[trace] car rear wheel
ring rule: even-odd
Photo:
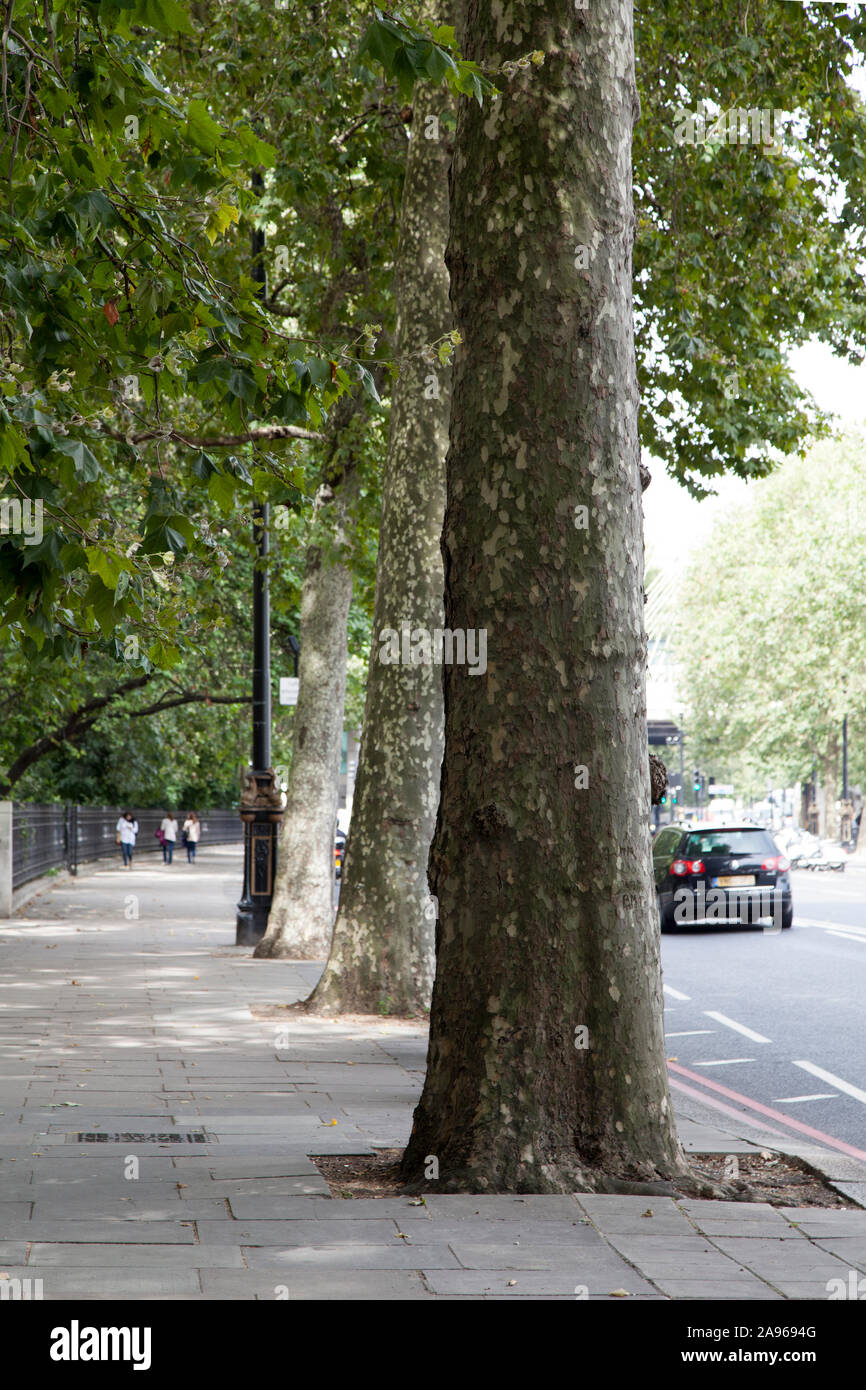
[[[781,923],[782,929],[790,929],[793,924],[793,904],[791,902],[783,904],[782,915],[782,919]]]

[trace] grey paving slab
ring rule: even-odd
[[[693,1241],[677,1245],[654,1241],[646,1237],[635,1237],[624,1234],[608,1237],[614,1248],[647,1277],[653,1280],[663,1277],[698,1279],[712,1279],[720,1281],[737,1280],[746,1270],[745,1262],[734,1253],[723,1252],[708,1244]],[[749,1242],[750,1247],[758,1242]]]
[[[109,1217],[99,1220],[80,1220],[61,1218],[40,1219],[35,1216],[31,1220],[17,1222],[7,1229],[10,1237],[35,1242],[49,1241],[62,1243],[93,1244],[113,1243],[126,1244],[194,1244],[195,1239],[192,1218],[187,1221],[130,1221],[124,1217]]]
[[[613,1290],[625,1290],[631,1297],[649,1297],[663,1301],[663,1295],[623,1262],[618,1265],[611,1265],[608,1273],[600,1268],[593,1271],[592,1278],[579,1278],[573,1270],[547,1271],[490,1269],[448,1270],[424,1268],[423,1273],[424,1281],[432,1292],[442,1295],[470,1295],[476,1297],[498,1296],[519,1299],[528,1295],[540,1297],[567,1297],[579,1301],[603,1298],[612,1301]]]
[[[311,1190],[322,1189],[329,1192],[327,1185],[315,1167],[305,1158],[245,1158],[212,1159],[205,1164],[195,1161],[190,1163],[179,1157],[175,1162],[174,1175],[177,1180],[183,1181],[199,1179],[203,1171],[211,1173],[215,1178],[236,1179],[294,1178],[298,1181],[304,1180]],[[298,1187],[298,1191],[308,1189]]]
[[[279,1195],[284,1198],[307,1202],[329,1200],[330,1194],[323,1189],[305,1195],[303,1191],[308,1181],[303,1178],[228,1179],[200,1177],[183,1179],[176,1185],[182,1201],[219,1196],[230,1199],[234,1196]],[[262,1213],[266,1217],[273,1213]]]
[[[28,1220],[32,1209],[32,1199],[21,1201],[0,1201],[0,1232],[10,1232],[15,1223]]]
[[[811,1242],[816,1248],[834,1256],[857,1268],[866,1269],[866,1240],[862,1237],[850,1237],[838,1234],[829,1236],[822,1234],[813,1237]]]
[[[831,1279],[845,1278],[844,1273],[840,1276],[826,1276],[819,1274],[806,1279],[799,1278],[796,1274],[789,1277],[783,1273],[773,1277],[770,1281],[785,1300],[830,1301],[832,1290]],[[859,1296],[863,1297],[864,1289]]]
[[[780,1213],[789,1221],[797,1224],[799,1228],[809,1234],[827,1231],[857,1235],[866,1237],[866,1212],[862,1212],[811,1207],[813,1208],[781,1208]]]
[[[131,1248],[128,1244],[70,1244],[37,1242],[31,1246],[30,1261],[33,1265],[54,1266],[120,1267],[124,1269],[160,1269],[171,1270],[210,1267],[243,1268],[243,1263],[240,1248],[212,1245],[206,1248],[199,1245],[175,1244],[138,1244]]]
[[[396,1242],[394,1246],[371,1244],[362,1245],[354,1244],[296,1247],[281,1249],[274,1247],[243,1247],[243,1253],[247,1267],[253,1269],[273,1268],[295,1271],[298,1277],[306,1279],[307,1271],[317,1271],[331,1268],[357,1271],[410,1269],[459,1268],[458,1262],[449,1246],[425,1243],[408,1246],[403,1242]],[[209,1250],[216,1250],[221,1247],[212,1246]]]
[[[699,1229],[705,1236],[740,1236],[752,1239],[780,1240],[805,1239],[802,1232],[796,1227],[784,1221],[725,1221],[713,1219],[698,1222]]]
[[[326,1221],[351,1221],[360,1225],[388,1217],[401,1223],[414,1219],[418,1221],[418,1229],[433,1230],[433,1216],[424,1213],[422,1208],[411,1207],[407,1198],[394,1198],[346,1200],[320,1198],[314,1201],[289,1195],[248,1195],[244,1191],[227,1193],[233,1215],[240,1220],[270,1219],[279,1220],[316,1219]],[[230,1185],[220,1184],[221,1192]]]
[[[582,1195],[575,1200],[580,1213],[584,1213],[597,1229],[603,1232],[642,1231],[657,1237],[660,1233],[689,1235],[694,1232],[694,1227],[685,1213],[669,1198],[649,1199],[645,1197]]]
[[[847,1197],[856,1202],[862,1207],[866,1208],[866,1181],[855,1182],[841,1181],[833,1181],[834,1188]]]
[[[716,1280],[704,1277],[697,1280],[682,1279],[660,1275],[653,1281],[658,1289],[672,1299],[715,1302],[724,1301],[785,1301],[782,1294],[768,1284],[756,1279],[744,1279]]]
[[[451,1240],[450,1246],[462,1266],[467,1269],[540,1270],[583,1270],[583,1278],[575,1280],[579,1283],[589,1283],[590,1270],[611,1271],[607,1277],[613,1277],[613,1271],[627,1269],[626,1262],[599,1240],[598,1244],[541,1243],[537,1238],[534,1243],[505,1241],[500,1237],[475,1241]]]
[[[860,1182],[864,1181],[864,1166],[861,1161],[830,1149],[819,1148],[813,1145],[799,1144],[795,1139],[785,1142],[785,1151],[802,1157],[817,1168],[827,1178],[840,1181]]]
[[[27,1238],[19,1241],[3,1239],[0,1243],[0,1260],[5,1264],[23,1264],[26,1258]]]
[[[43,1301],[74,1300],[134,1300],[151,1294],[182,1299],[196,1295],[200,1290],[199,1273],[195,1270],[170,1271],[163,1269],[149,1270],[102,1267],[70,1269],[53,1265],[30,1265],[5,1266],[10,1278],[41,1280]]]
[[[114,1218],[130,1221],[154,1222],[210,1220],[231,1220],[225,1201],[219,1198],[182,1202],[179,1195],[168,1188],[162,1200],[149,1201],[94,1199],[81,1200],[73,1197],[61,1199],[41,1197],[34,1205],[33,1219],[42,1223],[59,1218],[83,1220],[103,1220]]]
[[[827,1270],[827,1278],[841,1273],[842,1258],[810,1241],[770,1241],[745,1237],[717,1237],[714,1244],[733,1261],[765,1276],[772,1272],[787,1274],[791,1279],[804,1278],[822,1270]]]
[[[431,1296],[419,1272],[414,1270],[396,1270],[366,1269],[354,1271],[307,1269],[302,1272],[266,1273],[260,1270],[228,1271],[202,1270],[200,1276],[202,1287],[208,1297],[221,1300],[232,1300],[237,1297],[252,1297],[264,1301],[348,1300],[371,1301],[430,1300]]]
[[[358,1244],[365,1245],[380,1241],[383,1245],[391,1245],[399,1240],[397,1225],[393,1220],[355,1222],[302,1220],[250,1221],[231,1220],[227,1222],[202,1220],[195,1223],[201,1245],[224,1244],[247,1246],[294,1246]],[[431,1228],[427,1234],[427,1239],[437,1241],[441,1239]]]
[[[432,1216],[447,1216],[453,1219],[468,1216],[482,1216],[490,1219],[509,1218],[516,1214],[522,1218],[531,1216],[534,1221],[574,1221],[583,1214],[574,1198],[569,1196],[543,1195],[514,1196],[508,1195],[487,1196],[483,1195],[438,1195],[425,1193],[424,1198],[428,1209]]]
[[[426,1239],[473,1245],[488,1241],[497,1246],[511,1245],[517,1247],[541,1245],[569,1249],[605,1249],[604,1237],[588,1223],[536,1223],[529,1220],[486,1220],[482,1218],[464,1218],[457,1220],[436,1217],[431,1221],[410,1217],[399,1217],[398,1223],[404,1235],[415,1241]]]
[[[35,1158],[30,1160],[30,1170],[41,1183],[53,1179],[70,1179],[74,1177],[110,1178],[112,1174],[122,1175],[126,1156],[130,1154],[139,1158],[139,1181],[162,1179],[175,1182],[178,1175],[173,1166],[171,1155],[161,1156],[137,1155],[134,1145],[122,1146],[111,1146],[112,1152],[107,1152],[99,1148],[99,1152],[91,1152],[99,1146],[87,1145],[87,1153],[79,1153],[79,1146],[69,1146],[70,1153],[55,1158],[53,1150],[50,1157]]]
[[[803,1210],[799,1208],[795,1209],[776,1208],[767,1203],[749,1203],[702,1200],[680,1199],[677,1204],[700,1224],[702,1218],[713,1219],[721,1221],[746,1221],[765,1222],[772,1219],[777,1215],[784,1217],[786,1210]]]

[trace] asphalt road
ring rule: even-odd
[[[672,1080],[704,1095],[709,1102],[762,1118],[771,1129],[851,1153],[850,1146],[866,1155],[866,867],[847,866],[844,873],[793,872],[792,878],[795,912],[793,928],[785,932],[768,927],[726,926],[682,928],[661,937],[666,1006],[665,1029]]]

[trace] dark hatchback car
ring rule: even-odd
[[[691,829],[675,825],[662,828],[652,843],[653,865],[662,931],[699,922],[720,923],[727,921],[756,922],[769,916],[784,929],[792,927],[793,911],[789,861],[779,850],[768,831],[755,825],[725,826],[700,825]]]

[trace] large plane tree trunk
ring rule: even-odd
[[[434,906],[427,887],[427,859],[436,817],[443,734],[441,671],[438,665],[382,663],[380,634],[409,620],[412,629],[441,629],[443,576],[440,543],[445,496],[444,463],[448,440],[450,369],[421,357],[422,351],[450,329],[448,278],[444,257],[448,228],[448,146],[442,116],[451,103],[444,89],[416,88],[403,194],[396,275],[399,376],[393,388],[388,452],[382,482],[382,506],[371,652],[362,739],[339,907],[330,958],[308,1007],[317,1011],[417,1013],[429,1006],[434,960]]]
[[[437,1158],[440,1190],[557,1192],[663,1179],[686,1171],[676,1134],[666,1075],[657,917],[650,863],[641,500],[631,288],[633,234],[631,136],[636,110],[631,0],[576,7],[573,0],[465,0],[463,31],[466,55],[493,67],[538,49],[545,64],[518,69],[502,98],[483,109],[461,100],[453,165],[449,261],[457,322],[466,342],[455,364],[444,534],[446,623],[453,629],[487,629],[487,674],[445,666],[446,743],[430,880],[440,906],[427,1078],[404,1159],[404,1175],[421,1184],[428,1156]]]
[[[343,500],[323,484],[317,503],[314,538],[307,549],[300,610],[299,694],[293,720],[291,765],[288,773],[287,798],[278,847],[277,872],[267,931],[253,953],[260,958],[324,959],[328,954],[334,921],[334,849],[347,662],[347,625],[353,577],[345,556],[345,512]]]

